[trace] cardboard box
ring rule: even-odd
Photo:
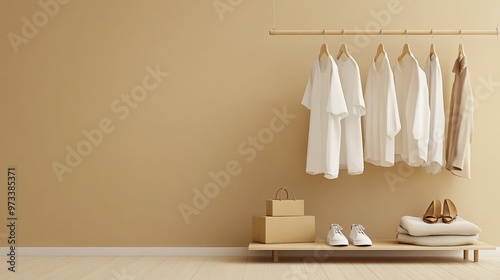
[[[304,200],[278,200],[266,200],[266,216],[304,216]]]
[[[311,242],[315,242],[315,216],[298,216],[280,217],[258,216],[254,216],[252,221],[253,225],[253,241],[264,243],[290,243]]]

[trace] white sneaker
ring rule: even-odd
[[[353,224],[351,227],[351,231],[349,237],[352,244],[356,246],[371,246],[372,242],[370,238],[365,234],[363,225],[357,224]]]
[[[327,235],[327,243],[332,246],[347,246],[349,243],[347,239],[343,234],[341,231],[343,229],[340,225],[336,224],[331,224],[330,229]]]

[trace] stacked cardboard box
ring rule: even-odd
[[[294,194],[294,199],[279,199],[277,194],[275,199],[266,201],[266,216],[254,216],[252,221],[253,231],[252,235],[255,242],[268,243],[284,243],[311,242],[315,242],[315,216],[304,216],[304,200],[296,200]]]

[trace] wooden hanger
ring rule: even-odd
[[[320,53],[319,54],[318,59],[322,59],[321,58],[325,53],[327,56],[331,56],[330,55],[327,44],[323,43],[320,49]],[[326,31],[327,30],[323,29],[323,41],[325,42],[325,39]]]
[[[436,54],[433,42],[433,37],[434,33],[432,28],[431,31],[431,42],[429,56],[430,60],[432,61],[436,55]]]
[[[328,50],[328,48],[326,44],[327,43],[323,43],[320,49],[320,52],[318,58],[319,60],[325,53],[328,56],[330,56],[330,54]]]
[[[462,45],[460,42],[459,47],[458,57],[461,58],[465,56],[464,49],[463,45]]]
[[[465,56],[464,49],[464,48],[461,42],[462,42],[462,29],[460,29],[460,41],[458,49],[459,49],[458,56],[458,58],[461,58]]]
[[[374,60],[375,62],[381,54],[386,54],[386,52],[383,44],[381,42],[378,46],[377,50]]]
[[[429,55],[431,60],[433,60],[436,54],[435,50],[434,45],[432,42],[430,46],[430,51]]]
[[[404,56],[408,54],[409,55],[411,55],[411,51],[409,46],[406,42],[403,48],[403,50],[401,54],[398,58],[398,61],[401,61],[404,57]]]
[[[339,49],[339,51],[337,55],[337,60],[341,58],[342,54],[345,54],[349,59],[350,55],[348,51],[347,47],[345,43],[342,43]]]

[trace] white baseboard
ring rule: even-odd
[[[247,247],[16,247],[17,255],[22,256],[246,256],[251,251],[248,251]],[[8,247],[0,247],[0,255],[6,255],[8,252]]]
[[[16,255],[21,256],[270,256],[271,253],[266,251],[249,251],[247,247],[16,247]],[[321,253],[310,251],[280,251],[280,256],[326,257],[324,256],[339,257],[421,257],[427,257],[432,256],[437,257],[462,256],[462,251],[358,251],[326,251]],[[493,256],[500,257],[500,246],[495,250],[486,250],[480,251],[480,256]],[[6,256],[8,253],[8,247],[0,247],[0,256]]]

